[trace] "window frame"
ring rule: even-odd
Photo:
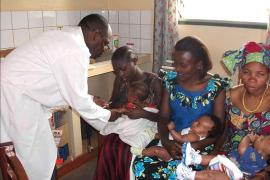
[[[252,22],[248,22],[232,21],[217,20],[213,20],[195,19],[180,19],[179,21],[178,19],[178,24],[181,25],[195,25],[212,26],[229,27],[243,28],[256,29],[262,29],[267,30],[268,25],[267,24],[267,23]]]

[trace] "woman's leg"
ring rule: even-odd
[[[193,168],[188,167],[181,163],[177,167],[177,179],[180,180],[227,180],[231,179],[223,172],[214,170],[209,170],[195,171],[191,169]]]
[[[180,162],[177,160],[167,161],[163,161],[158,158],[159,157],[153,156],[152,157],[146,156],[137,156],[134,161],[132,165],[132,169],[136,177],[136,179],[141,180],[162,179],[176,179],[176,170],[177,164]],[[159,140],[154,140],[145,148],[153,147],[151,146],[155,146],[158,144]]]
[[[230,180],[230,178],[223,172],[212,170],[205,170],[201,171],[197,171],[195,175],[195,180]]]

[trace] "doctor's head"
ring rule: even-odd
[[[107,47],[109,43],[109,39],[110,39],[112,35],[112,31],[110,25],[109,25],[107,20],[102,16],[98,14],[91,14],[87,16],[86,16],[82,19],[78,25],[79,26],[81,27],[86,45],[91,53],[91,57],[94,58],[99,57],[104,51],[105,47]]]

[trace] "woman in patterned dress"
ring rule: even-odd
[[[228,80],[221,78],[217,75],[212,75],[207,72],[213,67],[206,47],[200,40],[193,37],[186,37],[175,43],[174,62],[175,72],[167,73],[164,77],[164,87],[159,120],[159,132],[161,136],[161,142],[162,144],[172,156],[173,160],[167,161],[161,161],[156,157],[136,156],[133,166],[133,170],[137,179],[176,179],[176,167],[181,156],[181,145],[175,141],[168,138],[168,132],[167,125],[171,120],[175,123],[177,132],[190,126],[194,120],[201,116],[214,114],[224,122],[224,112],[225,92],[224,88],[228,86]],[[207,138],[203,140],[192,144],[195,149],[201,149],[215,142],[217,138]]]
[[[270,90],[269,86],[270,70],[270,46],[256,43],[254,42],[250,42],[245,44],[243,48],[239,50],[226,52],[224,56],[223,61],[228,70],[233,74],[238,67],[240,71],[240,77],[242,84],[231,89],[228,93],[226,101],[226,109],[227,113],[226,120],[227,124],[225,134],[226,139],[222,149],[220,150],[229,155],[232,151],[237,151],[238,145],[243,137],[247,135],[249,132],[253,132],[259,135],[270,135]]]
[[[131,49],[125,46],[124,46],[117,49],[114,53],[112,57],[112,64],[116,77],[114,83],[112,95],[111,100],[110,108],[117,108],[121,107],[127,103],[128,90],[131,83],[137,81],[141,81],[148,86],[149,92],[148,96],[144,101],[145,103],[150,104],[158,108],[160,107],[160,103],[162,92],[162,82],[160,78],[155,74],[143,71],[136,65],[137,59]],[[130,168],[132,157],[130,150],[130,146],[124,142],[120,139],[118,134],[110,134],[105,137],[99,154],[96,171],[94,178],[96,180],[130,180]],[[125,113],[129,118],[133,119],[146,118],[152,121],[157,122],[158,118],[157,114],[146,111],[140,108],[137,108]]]

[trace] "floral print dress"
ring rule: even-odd
[[[171,119],[175,122],[177,131],[179,131],[190,126],[192,122],[202,115],[210,114],[213,112],[213,108],[214,100],[223,89],[228,87],[230,81],[226,78],[221,78],[217,75],[212,75],[205,89],[201,91],[196,92],[192,92],[185,90],[177,84],[176,79],[176,74],[168,72],[164,74],[164,84],[169,94],[170,99]],[[133,171],[137,179],[176,179],[176,168],[180,160],[163,161],[157,158],[157,157],[137,156],[134,161],[133,166]],[[149,147],[155,145],[150,143]]]
[[[233,105],[230,97],[228,94],[226,101],[226,110],[227,114],[226,119],[228,122],[228,129],[227,131],[228,135],[223,147],[224,153],[228,154],[233,151],[237,150],[239,144],[242,138],[246,135],[251,131],[252,131],[259,135],[270,135],[270,111],[253,113],[248,115],[244,114],[239,108]]]

